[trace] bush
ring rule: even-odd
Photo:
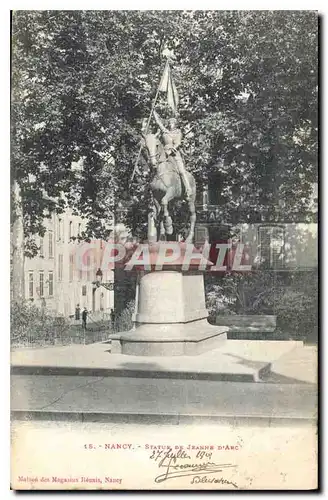
[[[47,311],[32,304],[26,301],[11,302],[11,341],[12,345],[29,345],[33,344],[37,345],[49,342],[54,343],[56,338],[61,338],[69,333],[69,324],[64,317],[55,317],[50,315]]]
[[[318,327],[318,274],[316,269],[309,271],[292,271],[279,274],[271,271],[255,271],[247,274],[227,273],[218,278],[210,275],[206,277],[206,302],[209,313],[209,321],[215,323],[217,314],[262,315],[277,315],[277,334],[284,338],[316,342]]]
[[[117,317],[115,320],[115,330],[118,332],[122,332],[127,331],[132,329],[133,327],[132,315],[134,314],[135,310],[135,301],[133,300],[129,302],[128,302],[126,306],[123,310]]]
[[[289,338],[302,340],[310,342],[316,342],[318,329],[318,275],[316,270],[308,272],[301,272],[292,274],[289,278],[289,282],[285,288],[281,288],[276,291],[275,302],[275,313],[277,316],[277,327],[282,331],[288,333]]]
[[[274,298],[274,288],[275,278],[273,274],[267,271],[255,271],[247,273],[228,272],[219,277],[210,275],[206,277],[205,283],[206,297],[206,304],[209,311],[210,322],[214,319],[217,314],[236,314],[243,315],[266,314],[274,314],[273,310]]]

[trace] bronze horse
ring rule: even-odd
[[[152,166],[156,171],[150,186],[153,200],[153,206],[148,215],[148,241],[153,242],[165,239],[167,235],[173,235],[173,226],[172,219],[169,213],[168,206],[169,202],[183,197],[183,189],[181,179],[175,161],[174,156],[167,157],[163,146],[157,134],[150,133],[143,135],[144,141],[149,153],[150,162]],[[191,189],[191,195],[188,203],[190,215],[190,227],[186,242],[193,243],[196,219],[195,203],[196,193],[196,184],[194,176],[187,171],[187,174]]]

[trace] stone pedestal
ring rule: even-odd
[[[219,347],[227,338],[228,327],[224,326],[220,327],[210,325],[207,320],[208,313],[206,309],[205,302],[203,271],[198,270],[199,260],[195,259],[188,271],[184,271],[181,256],[175,261],[165,265],[162,270],[156,270],[155,260],[159,246],[152,251],[152,262],[149,271],[139,271],[139,275],[136,296],[136,311],[133,319],[135,323],[135,329],[122,334],[114,342],[114,350],[123,354],[142,356],[164,356],[197,355],[205,351]]]

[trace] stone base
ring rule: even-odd
[[[194,322],[177,324],[144,324],[133,330],[124,334],[124,333],[112,340],[112,352],[138,356],[180,356],[184,355],[191,356],[202,354],[206,351],[218,348],[227,338],[228,327],[219,327],[210,325],[205,318]]]
[[[317,377],[316,366],[316,352],[309,358],[308,353],[312,348],[304,348],[301,341],[249,341],[228,339],[220,344],[219,348],[209,350],[198,356],[132,356],[115,353],[110,341],[86,345],[75,345],[40,348],[22,349],[11,353],[11,375],[50,376],[54,378],[61,376],[91,377],[99,384],[98,378],[113,379],[115,394],[123,405],[129,405],[132,393],[137,406],[139,401],[135,393],[135,381],[140,378],[152,381],[151,386],[156,385],[156,380],[165,379],[159,390],[161,394],[167,390],[170,397],[164,397],[163,402],[169,401],[170,409],[174,409],[173,395],[166,384],[169,379],[175,380],[172,389],[178,391],[178,380],[241,382],[258,382],[265,380],[264,391],[266,395],[271,384],[281,383],[290,387],[297,383],[316,384]],[[34,391],[37,408],[53,401],[57,409],[62,400],[55,399],[52,387],[46,381],[47,391]],[[92,398],[100,406],[113,399],[109,398],[100,398],[98,392],[92,389],[92,394],[85,403],[91,405]],[[288,406],[289,401],[280,394],[276,396],[283,406]],[[161,398],[151,397],[154,410],[160,404]],[[130,395],[117,390],[118,385],[130,388]],[[208,385],[206,391],[214,397],[217,390]],[[70,391],[67,396],[67,403],[73,403]],[[185,398],[188,403],[194,400],[189,393]],[[60,394],[62,394],[62,381],[58,381]],[[29,399],[19,397],[22,402],[28,403]],[[258,405],[252,407],[255,412],[259,411]],[[115,341],[121,350],[120,339]],[[254,383],[251,391],[252,395],[256,389]],[[180,402],[185,400],[179,394]],[[77,385],[82,387],[81,382],[77,381]],[[44,402],[45,392],[48,399]],[[284,366],[288,360],[288,369]],[[240,393],[245,390],[241,386]],[[209,398],[210,405],[213,399]],[[231,393],[229,388],[227,395]]]
[[[185,267],[184,258],[176,257],[169,244],[160,243],[149,248],[143,244],[142,252],[148,249],[151,263],[146,271],[144,264],[140,267],[136,291],[136,304],[135,313],[132,317],[135,326],[133,330],[123,333],[114,339],[112,345],[114,353],[136,356],[193,356],[218,347],[227,339],[228,326],[212,326],[207,322],[208,312],[206,308],[204,288],[204,270],[200,266],[200,254],[193,251],[188,257],[195,256],[197,261],[196,265]],[[205,260],[205,267],[211,263]],[[184,257],[188,248],[184,247]],[[180,246],[175,242],[176,247],[181,250]]]
[[[172,324],[191,323],[208,317],[208,311],[206,311],[203,273],[195,271],[186,272],[165,270],[163,271],[154,271],[141,274],[138,281],[136,297],[137,310],[132,319],[138,324],[153,324],[156,328],[162,325]]]

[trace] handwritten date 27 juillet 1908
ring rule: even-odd
[[[154,482],[159,483],[176,478],[189,477],[191,484],[218,483],[232,487],[238,488],[236,483],[217,475],[226,472],[232,472],[236,470],[237,466],[231,463],[217,463],[213,461],[213,452],[218,451],[239,451],[243,446],[239,443],[232,444],[200,445],[153,445],[149,444],[139,445],[128,443],[105,443],[103,444],[85,444],[84,448],[90,450],[102,449],[109,450],[126,450],[133,451],[139,449],[143,449],[150,452],[149,459],[157,466],[161,473],[155,477]]]
[[[217,463],[213,462],[213,451],[200,450],[192,452],[188,452],[184,449],[174,450],[170,448],[165,450],[154,449],[149,458],[157,463],[159,469],[162,469],[162,473],[155,477],[155,483],[161,483],[170,479],[185,477],[189,477],[191,484],[208,483],[217,483],[229,485],[235,488],[238,488],[237,484],[222,477],[212,476],[216,474],[222,473],[228,470],[234,470],[238,467],[230,463]]]

